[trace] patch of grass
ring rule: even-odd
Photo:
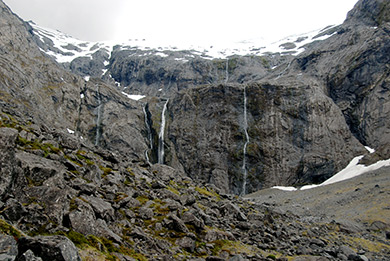
[[[218,256],[222,251],[225,251],[232,255],[238,254],[245,253],[249,255],[253,255],[256,252],[258,252],[258,249],[254,249],[254,248],[250,246],[237,241],[225,240],[218,240],[211,242],[214,246],[214,248],[210,251],[212,251],[212,255]]]
[[[30,141],[20,136],[19,135],[16,144],[24,149],[22,150],[39,150],[43,151],[44,155],[44,157],[46,157],[51,153],[58,154],[60,153],[61,149],[56,147],[53,145],[49,143],[42,143],[38,140],[36,139],[32,141]]]
[[[168,190],[177,195],[180,195],[180,192],[176,189],[173,187],[169,185],[165,188]]]
[[[81,163],[78,161],[74,159],[67,155],[65,155],[65,159],[66,159],[71,162],[80,167],[84,166],[81,164],[83,163]]]
[[[145,196],[141,195],[142,196],[138,196],[136,199],[142,204],[140,205],[143,205],[150,200],[149,199],[149,198]]]
[[[217,199],[218,200],[220,200],[220,195],[216,193],[216,192],[211,189],[202,188],[197,186],[196,188],[195,186],[195,190],[199,193],[208,197],[213,197]]]
[[[5,220],[1,219],[0,220],[0,231],[5,234],[8,235],[13,236],[16,240],[22,237],[23,234],[17,229],[11,225],[6,222]]]
[[[81,248],[85,245],[89,245],[90,244],[87,238],[82,234],[78,232],[71,230],[66,235],[77,247]]]
[[[124,185],[129,186],[130,186],[134,183],[127,177],[126,176],[124,183]]]
[[[105,177],[112,172],[112,169],[107,167],[105,167],[100,165],[99,167],[103,172],[102,178],[103,176],[103,178]]]
[[[117,192],[119,193],[116,193],[114,201],[117,202],[118,202],[127,197],[128,197],[128,195],[122,192]]]

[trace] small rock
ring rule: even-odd
[[[310,240],[310,244],[312,244],[316,245],[320,247],[323,247],[327,244],[323,243],[325,242],[321,240],[316,238],[314,238]]]
[[[196,230],[203,230],[205,226],[203,221],[197,218],[193,213],[189,212],[186,212],[182,215],[182,219],[185,224],[189,224],[194,226]]]
[[[183,248],[187,251],[191,253],[193,253],[195,249],[196,245],[194,240],[192,238],[188,237],[183,237],[185,238],[178,238],[180,239],[176,240],[176,244]]]
[[[152,218],[153,218],[154,214],[152,209],[143,207],[139,209],[139,217],[143,219],[148,220]]]
[[[13,237],[11,236],[0,234],[0,260],[13,261],[17,255],[18,254],[17,243]]]
[[[356,253],[359,255],[364,255],[365,254],[365,250],[361,249]]]
[[[153,189],[161,189],[166,188],[166,185],[161,182],[157,180],[154,180],[151,185]]]
[[[225,259],[220,257],[214,256],[210,256],[206,258],[206,261],[225,261]]]
[[[30,249],[28,250],[19,257],[16,261],[42,261],[42,258],[38,257],[35,256],[33,252]],[[1,260],[3,260],[2,258]]]
[[[189,231],[187,227],[186,227],[184,222],[179,218],[176,215],[172,214],[169,217],[170,220],[172,221],[170,225],[171,229],[172,229],[178,232],[189,233]]]
[[[231,261],[245,261],[246,259],[240,255],[236,255],[232,257],[228,260]]]
[[[355,254],[351,254],[348,256],[348,260],[355,261],[366,261],[368,260],[367,257]]]

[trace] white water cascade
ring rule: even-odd
[[[103,106],[100,92],[99,88],[97,85],[96,93],[98,105],[97,107],[97,111],[96,128],[95,145],[96,146],[100,145],[99,144],[99,142],[101,135],[101,130],[102,112],[102,106]]]
[[[244,85],[244,117],[243,128],[245,133],[246,141],[244,145],[243,154],[243,163],[242,167],[243,173],[243,181],[241,193],[242,196],[246,194],[247,176],[246,156],[247,152],[247,147],[249,143],[250,140],[248,132],[247,113],[247,101],[246,88]]]
[[[165,114],[169,100],[170,99],[167,99],[164,105],[161,116],[161,123],[159,136],[158,151],[158,163],[160,164],[164,164],[164,141],[165,127],[166,121]]]
[[[149,154],[148,155],[149,150],[151,151],[153,151],[153,140],[151,127],[149,121],[149,119],[147,113],[147,108],[148,104],[145,104],[145,106],[143,106],[144,120],[147,132],[148,142],[149,140],[149,149],[148,148],[145,152],[145,156],[148,163],[150,163]]]

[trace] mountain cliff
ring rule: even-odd
[[[169,98],[166,129],[164,133],[165,163],[185,171],[191,178],[204,182],[211,182],[226,192],[240,194],[275,185],[286,185],[322,182],[345,167],[352,158],[365,152],[363,145],[378,149],[388,144],[388,95],[386,91],[388,38],[387,33],[387,7],[384,1],[360,1],[349,14],[344,24],[326,28],[317,32],[288,38],[278,43],[277,53],[271,48],[255,44],[230,50],[204,49],[195,48],[183,50],[172,47],[154,47],[143,41],[122,44],[81,42],[61,33],[40,27],[34,24],[25,24],[29,29],[29,39],[64,68],[87,79],[84,89],[78,91],[84,98],[77,99],[80,106],[69,110],[84,112],[95,118],[85,122],[86,117],[75,115],[67,125],[79,135],[95,144],[97,135],[103,134],[102,145],[126,154],[135,146],[132,152],[142,158],[146,149],[152,163],[157,162],[161,115],[165,100]],[[149,113],[148,126],[143,125],[140,104],[134,105],[137,121],[127,112],[122,114],[130,116],[131,120],[120,117],[109,118],[110,112],[104,113],[110,95],[99,94],[100,85],[117,85],[116,89],[124,93],[146,95],[141,103],[148,103]],[[247,126],[249,138],[247,150],[243,153],[245,143],[243,125],[243,118],[248,118]],[[248,89],[246,108],[247,115],[243,115],[244,107],[243,89]],[[112,136],[112,132],[118,140],[104,139],[105,135]],[[93,111],[83,110],[83,102],[87,108],[94,107]],[[98,105],[99,96],[103,97],[102,106]],[[135,140],[139,143],[130,145],[129,140]],[[110,146],[111,142],[126,146]],[[212,138],[220,133],[224,138]],[[58,99],[58,95],[52,95],[52,99]],[[103,111],[103,118],[97,115]],[[207,104],[198,103],[207,100]],[[184,111],[181,106],[188,106]]]
[[[154,48],[116,44],[83,42],[21,20],[0,0],[0,199],[0,237],[1,257],[7,260],[74,260],[107,259],[111,260],[184,259],[189,257],[211,260],[252,260],[298,258],[303,255],[318,256],[332,260],[365,260],[366,256],[378,260],[385,260],[389,257],[387,220],[373,220],[367,231],[352,219],[351,223],[287,212],[263,203],[248,201],[234,195],[242,195],[276,185],[300,185],[322,182],[344,168],[354,156],[367,154],[364,160],[367,164],[389,158],[390,123],[389,70],[389,9],[386,0],[360,0],[343,24],[280,42],[277,52],[262,46],[251,46],[244,52],[224,50],[215,55],[209,50]],[[373,148],[377,151],[370,155],[364,146]],[[373,247],[361,252],[364,242]]]

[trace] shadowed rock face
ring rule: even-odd
[[[248,192],[279,184],[293,184],[309,182],[313,183],[322,182],[344,167],[346,163],[355,155],[364,153],[364,148],[350,132],[342,113],[329,97],[325,95],[317,82],[304,83],[293,79],[285,79],[286,85],[267,82],[248,85],[246,89],[247,94],[248,132],[250,139],[247,150]],[[232,191],[238,195],[242,189],[243,175],[242,165],[245,136],[243,127],[244,111],[244,95],[242,86],[226,86],[220,85],[193,89],[177,96],[172,102],[169,108],[171,117],[169,137],[177,157],[187,173],[194,178],[212,183],[228,192]]]

